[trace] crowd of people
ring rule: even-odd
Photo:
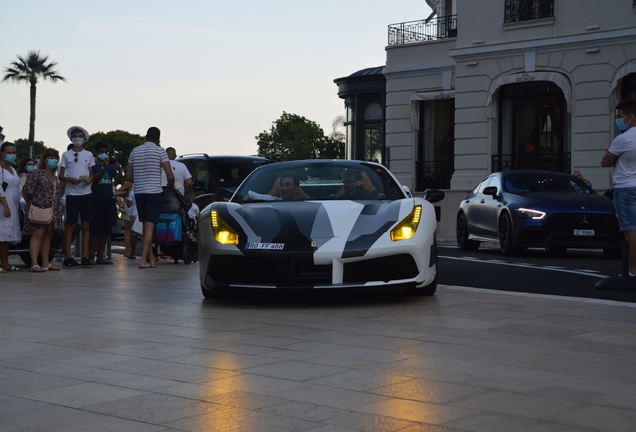
[[[16,146],[8,141],[0,146],[0,177],[2,184],[0,191],[0,274],[21,269],[9,263],[9,245],[21,243],[23,231],[31,233],[29,252],[32,272],[58,271],[62,268],[90,268],[96,265],[113,265],[112,261],[106,257],[106,246],[117,221],[117,210],[121,211],[124,228],[124,239],[127,259],[137,259],[137,238],[141,235],[142,247],[139,264],[140,269],[154,268],[158,259],[153,252],[152,243],[155,226],[159,221],[164,187],[195,197],[190,189],[192,178],[185,165],[175,161],[176,153],[173,147],[166,150],[160,147],[160,130],[154,126],[148,129],[145,142],[131,151],[125,173],[118,160],[111,156],[111,148],[107,142],[99,142],[94,147],[94,153],[83,148],[90,137],[87,130],[79,126],[72,126],[66,133],[71,142],[64,153],[48,147],[36,159],[26,158],[17,162]],[[63,237],[62,250],[64,257],[61,267],[50,262],[51,240],[56,233]],[[72,254],[72,244],[81,233],[81,254],[78,261]],[[20,221],[20,197],[27,203],[23,222]],[[198,218],[198,210],[194,204],[189,217]]]

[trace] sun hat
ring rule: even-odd
[[[90,136],[86,129],[83,128],[79,126],[73,126],[69,128],[67,132],[67,135],[70,140],[72,140],[71,135],[72,131],[76,130],[77,129],[81,130],[84,133],[85,137],[85,142],[88,141]]]

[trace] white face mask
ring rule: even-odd
[[[83,146],[84,140],[84,139],[79,137],[75,137],[71,140],[75,146],[79,147]]]

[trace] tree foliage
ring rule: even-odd
[[[109,144],[111,157],[115,157],[124,168],[126,166],[130,154],[134,148],[144,143],[145,141],[145,137],[141,135],[135,134],[120,130],[114,130],[116,131],[104,132],[98,132],[90,135],[89,142],[85,143],[84,148],[90,151],[94,150],[96,144],[103,141]]]
[[[30,149],[29,148],[29,143],[28,139],[24,138],[20,138],[12,142],[16,145],[16,150],[17,160],[21,161],[26,158],[29,158]],[[35,141],[33,148],[33,159],[38,159],[46,147],[42,141]]]
[[[20,83],[24,82],[30,85],[30,110],[29,133],[28,141],[30,146],[33,146],[35,141],[34,137],[36,105],[36,93],[37,83],[39,79],[48,80],[53,82],[60,81],[67,81],[64,77],[58,74],[54,69],[57,63],[49,60],[48,56],[41,56],[39,51],[29,51],[25,57],[17,55],[17,60],[12,62],[5,70],[5,74],[2,81],[11,81]]]
[[[273,122],[272,128],[268,131],[264,131],[256,137],[257,141],[259,154],[270,158],[276,161],[284,161],[315,158],[339,158],[344,156],[344,144],[335,139],[325,136],[323,129],[316,123],[299,115],[283,112],[280,118]]]

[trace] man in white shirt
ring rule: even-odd
[[[176,151],[173,147],[168,147],[166,150],[175,178],[175,189],[185,196],[185,191],[192,186],[192,177],[186,166],[182,163],[175,160],[177,156]],[[167,186],[167,179],[164,171],[162,169],[162,186]]]
[[[89,134],[83,127],[73,126],[67,130],[67,135],[71,140],[74,146],[61,155],[59,180],[66,182],[65,192],[66,198],[66,213],[63,250],[65,258],[63,266],[68,268],[79,267],[92,267],[92,262],[89,258],[89,252],[90,236],[89,225],[92,220],[92,212],[93,208],[91,187],[92,179],[92,171],[91,167],[95,164],[93,154],[89,151],[83,149],[84,142],[88,141]],[[71,247],[73,232],[79,216],[81,220],[82,242],[82,254],[81,263],[77,263],[71,256]]]
[[[616,126],[623,132],[614,139],[611,145],[602,158],[601,167],[614,167],[613,177],[614,185],[614,195],[613,199],[620,228],[629,243],[629,272],[632,277],[636,274],[636,100],[623,100],[616,105]]]

